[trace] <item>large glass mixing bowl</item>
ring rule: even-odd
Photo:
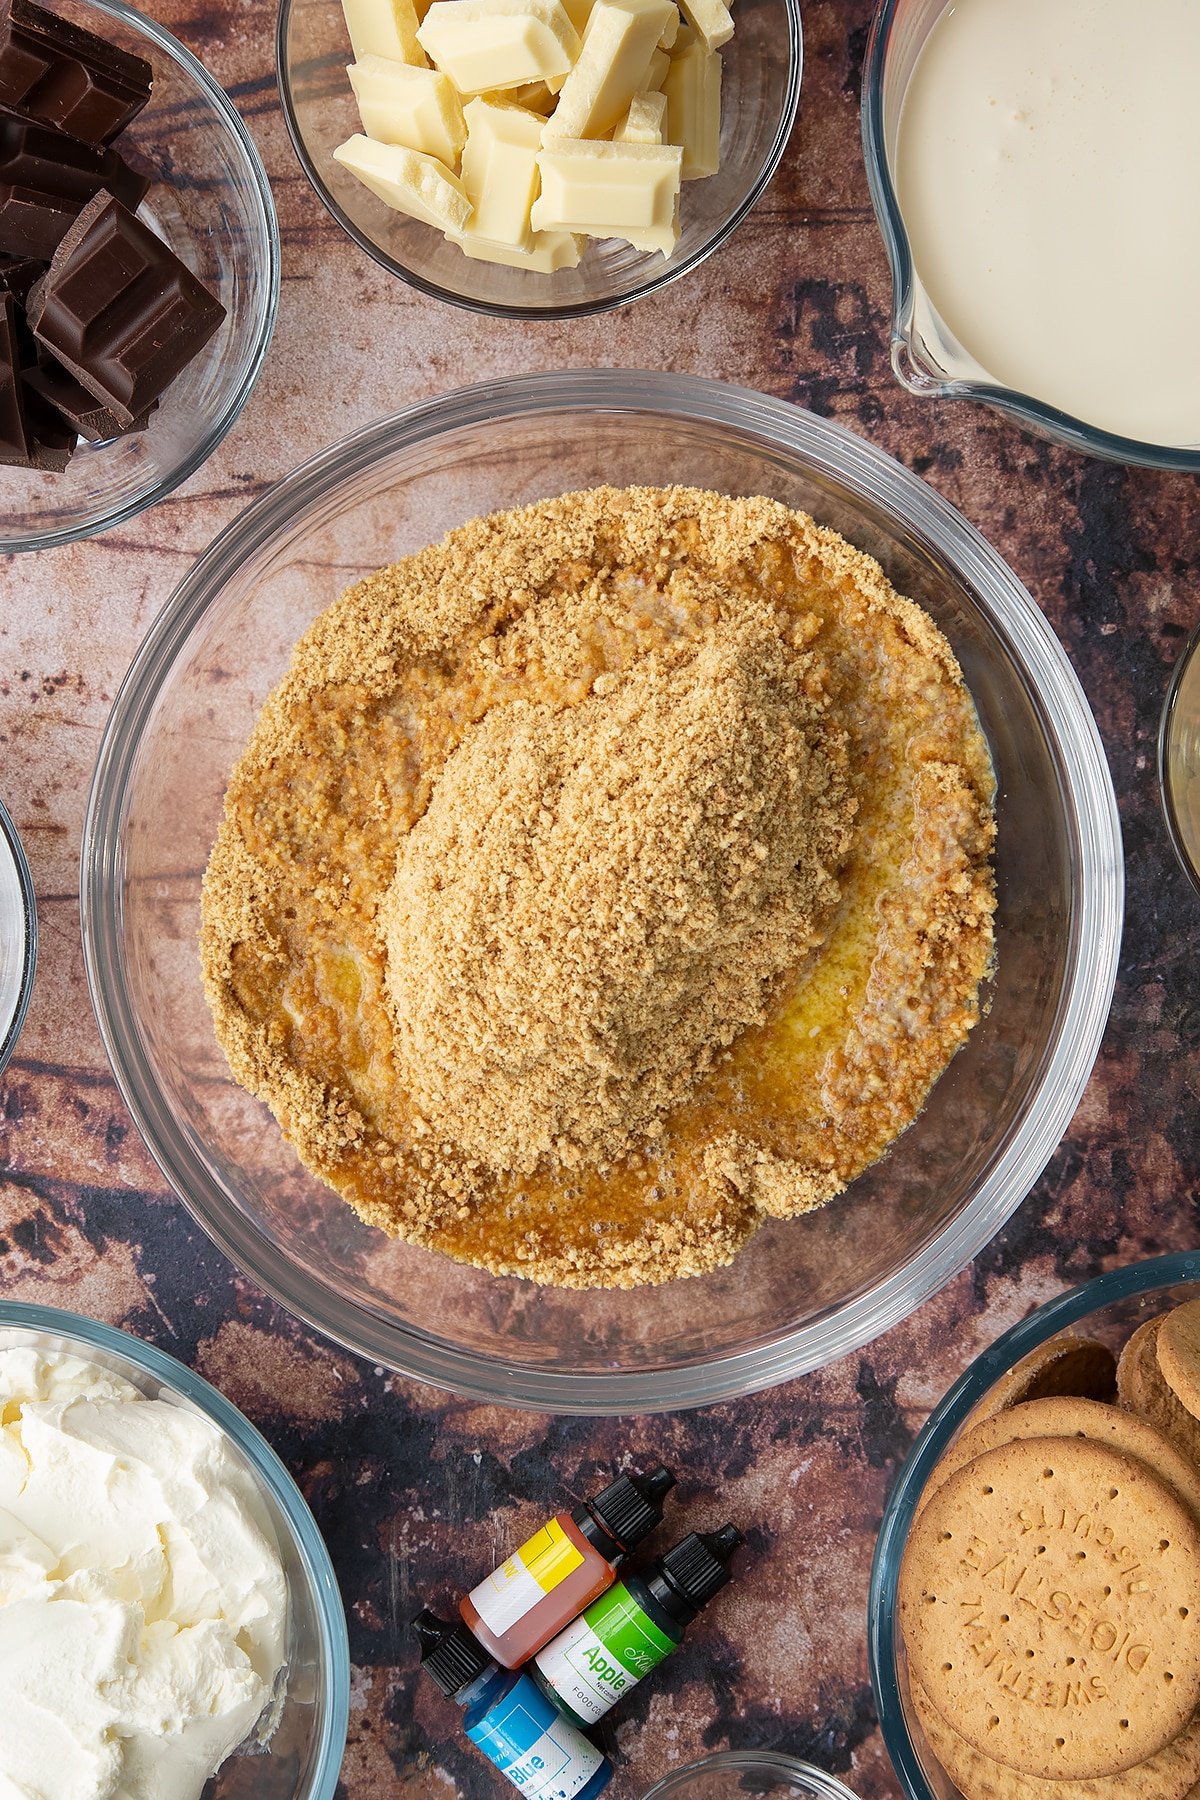
[[[370,426],[311,461],[250,508],[217,539],[156,620],[118,696],[98,760],[84,836],[83,913],[87,972],[108,1054],[131,1111],[172,1187],[225,1252],[295,1313],[366,1357],[462,1394],[561,1411],[609,1413],[690,1406],[762,1388],[839,1358],[897,1322],[979,1252],[1028,1193],[1065,1131],[1092,1066],[1111,1002],[1122,916],[1122,851],[1112,788],[1096,727],[1063,650],[1030,596],[982,537],[925,484],[856,436],[783,403],[725,385],[664,374],[609,371],[536,375],[475,387]],[[800,1221],[768,1224],[724,1272],[635,1292],[577,1293],[494,1277],[384,1237],[304,1171],[264,1108],[233,1083],[213,1034],[196,956],[200,886],[230,770],[300,634],[346,585],[477,514],[605,482],[694,484],[737,494],[765,493],[807,510],[880,558],[898,587],[926,606],[955,646],[998,772],[998,967],[988,1011],[909,1132],[841,1200]]]

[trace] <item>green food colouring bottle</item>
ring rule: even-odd
[[[678,1646],[686,1627],[732,1577],[728,1562],[744,1537],[731,1523],[712,1534],[691,1534],[641,1574],[623,1578],[540,1651],[528,1669],[534,1681],[564,1714],[581,1726],[592,1726]]]

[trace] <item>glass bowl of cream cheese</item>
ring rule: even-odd
[[[1200,471],[1200,361],[1195,338],[1195,296],[1200,275],[1200,212],[1189,198],[1190,173],[1200,157],[1200,117],[1193,100],[1200,74],[1200,14],[1189,0],[1147,0],[1136,8],[1111,0],[881,0],[869,35],[863,80],[862,137],[872,198],[893,273],[892,363],[899,382],[920,397],[984,401],[1038,434],[1092,455],[1130,464]]]
[[[246,1419],[213,1388],[171,1357],[119,1331],[62,1310],[0,1302],[0,1737],[0,1790],[86,1800],[141,1796],[152,1800],[227,1800],[252,1792],[257,1800],[330,1800],[336,1789],[348,1718],[349,1656],[344,1615],[332,1566],[314,1520],[282,1464]]]

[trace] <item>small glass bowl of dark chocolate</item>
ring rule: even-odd
[[[559,319],[595,315],[654,293],[693,270],[725,242],[757,202],[781,162],[797,113],[803,64],[803,42],[799,0],[736,0],[734,37],[722,49],[722,116],[719,172],[706,179],[685,182],[682,196],[680,241],[673,256],[637,250],[621,239],[588,240],[579,266],[548,274],[471,259],[433,227],[391,210],[333,158],[333,149],[363,129],[346,70],[353,57],[341,5],[335,0],[280,0],[277,31],[277,68],[284,115],[299,160],[323,205],[354,241],[387,270],[421,292],[477,312],[500,317]]]
[[[44,11],[17,0],[14,25],[46,38],[34,47],[50,67],[28,99],[11,97],[12,111],[0,104],[0,140],[23,169],[54,154],[55,128],[81,140],[65,191],[86,180],[89,137],[112,164],[103,186],[116,194],[124,227],[115,234],[115,256],[141,251],[141,283],[111,297],[98,321],[80,320],[78,309],[52,293],[38,331],[56,332],[63,347],[55,359],[29,332],[28,321],[38,322],[44,268],[51,248],[42,207],[7,204],[0,284],[12,292],[22,372],[22,420],[6,412],[0,479],[0,553],[64,545],[127,521],[171,492],[207,460],[240,414],[259,374],[273,331],[279,291],[279,234],[268,181],[253,143],[229,99],[196,58],[163,27],[121,0],[50,0]],[[132,99],[127,122],[117,102],[103,118],[80,108],[79,93],[104,110],[94,85],[78,80],[69,38],[72,26],[104,40],[112,66],[102,70],[99,88],[120,99],[134,59],[150,66],[150,100]],[[157,395],[147,417],[117,418],[75,384],[98,334],[130,381],[130,396]],[[104,257],[76,283],[76,297],[96,282]],[[194,335],[185,358],[173,349],[189,329]],[[22,436],[34,466],[19,466]],[[174,277],[176,289],[169,305],[160,295]],[[202,330],[194,330],[196,309],[208,314]],[[37,259],[25,281],[22,256]],[[147,293],[158,290],[159,304],[148,309]]]

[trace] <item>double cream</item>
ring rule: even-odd
[[[54,1800],[194,1800],[230,1753],[249,1737],[270,1707],[285,1660],[288,1606],[284,1571],[252,1479],[216,1426],[178,1404],[151,1400],[111,1372],[67,1354],[16,1346],[0,1350],[0,1796]]]
[[[1200,446],[1200,354],[1196,326],[1200,270],[1200,210],[1195,195],[1200,160],[1200,5],[1190,0],[957,0],[945,8],[919,52],[901,111],[895,155],[897,190],[919,280],[934,314],[917,322],[937,361],[953,375],[985,376],[1110,432],[1163,445]]]

